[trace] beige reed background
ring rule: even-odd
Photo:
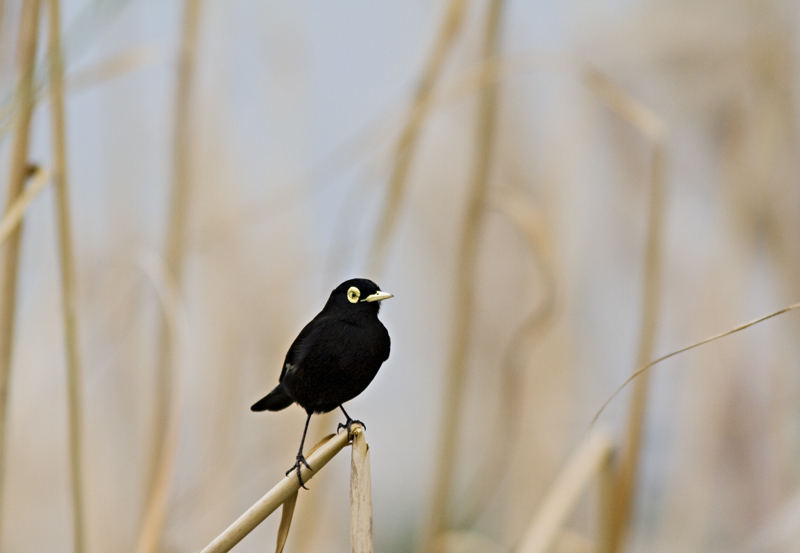
[[[652,366],[611,401],[588,433],[594,416],[620,384],[647,362],[800,301],[800,174],[797,109],[800,12],[793,3],[774,0],[583,2],[485,0],[288,2],[188,0],[0,0],[0,185],[4,199],[0,236],[0,551],[187,553],[201,550],[278,482],[294,457],[305,416],[298,407],[274,414],[252,414],[248,407],[274,385],[288,344],[342,279],[365,275],[396,295],[380,314],[393,338],[392,355],[368,390],[347,407],[368,426],[375,549],[383,553],[575,551],[779,553],[797,551],[800,541],[800,316],[795,309]],[[339,454],[300,492],[285,552],[349,550],[349,455]],[[280,519],[273,515],[234,549],[243,552],[273,549]],[[313,418],[308,444],[334,431],[339,414]]]

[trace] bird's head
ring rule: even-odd
[[[380,301],[394,297],[389,293],[381,291],[378,285],[372,281],[367,279],[352,279],[342,283],[336,288],[332,292],[326,306],[336,307],[342,309],[346,308],[378,313],[380,306]]]

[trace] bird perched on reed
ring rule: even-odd
[[[390,336],[378,317],[380,302],[394,296],[380,290],[378,285],[368,279],[350,279],[334,289],[321,312],[305,326],[289,348],[279,378],[279,384],[268,394],[250,407],[252,411],[279,411],[295,403],[299,404],[308,414],[295,464],[287,471],[287,475],[296,470],[300,485],[305,487],[300,474],[301,463],[311,469],[303,456],[303,447],[311,416],[315,413],[326,413],[340,407],[347,421],[339,426],[348,428],[355,422],[341,405],[359,395],[371,382],[390,353]]]

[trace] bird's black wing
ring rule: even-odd
[[[289,367],[296,366],[304,356],[307,349],[308,338],[313,334],[315,329],[319,325],[321,317],[318,315],[306,325],[295,339],[288,351],[284,361],[279,379],[279,382],[283,381],[285,375]]]

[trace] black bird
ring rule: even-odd
[[[300,484],[304,487],[300,472],[301,463],[310,468],[303,455],[303,447],[311,415],[315,413],[327,413],[339,407],[344,414],[347,428],[356,421],[349,416],[341,405],[360,394],[371,382],[390,353],[390,336],[378,317],[380,302],[394,296],[380,290],[378,285],[368,279],[352,279],[341,284],[333,291],[321,312],[306,325],[291,345],[284,361],[278,384],[271,392],[252,406],[251,411],[279,411],[297,402],[308,414],[295,465],[287,471],[287,475],[296,469]]]

